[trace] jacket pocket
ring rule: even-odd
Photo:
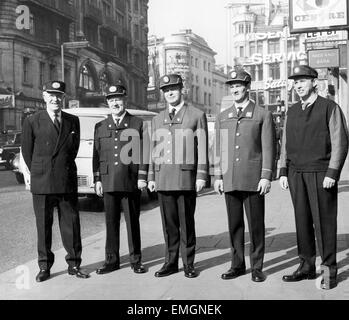
[[[181,166],[180,164],[180,169],[184,171],[191,171],[196,170],[196,165],[192,164],[182,164]]]
[[[107,175],[108,173],[108,164],[105,162],[100,162],[100,174],[103,175]]]

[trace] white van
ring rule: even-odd
[[[93,154],[94,132],[95,124],[107,118],[110,113],[110,108],[74,108],[72,109],[64,109],[63,111],[77,116],[80,121],[80,145],[78,154],[76,160],[78,180],[78,193],[79,197],[86,196],[95,196],[93,177],[92,160]],[[151,120],[157,113],[145,110],[127,109],[130,114],[140,117],[144,121],[148,122],[148,126],[150,127]],[[20,172],[23,174],[27,189],[29,189],[30,175],[28,170],[21,156],[18,162],[19,168],[14,170],[16,172]]]

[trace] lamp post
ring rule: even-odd
[[[61,78],[64,83],[65,78],[64,71],[64,48],[71,49],[85,48],[89,46],[89,41],[78,41],[76,42],[65,42],[61,44],[61,70],[62,74]]]

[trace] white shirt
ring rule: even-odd
[[[118,121],[119,126],[120,124],[123,120],[126,114],[126,112],[125,112],[119,117],[117,117],[113,115],[112,116],[113,119],[116,125],[118,119],[119,123]]]
[[[177,110],[175,112],[176,115],[180,110],[181,110],[184,105],[185,102],[183,100],[180,104],[175,107],[170,105],[169,106],[169,114],[171,114],[173,109]]]
[[[313,93],[306,101],[301,100],[301,102],[303,110],[306,108],[310,107],[317,99],[318,98],[318,94],[317,93]],[[306,107],[303,107],[304,106]]]
[[[242,112],[243,112],[248,105],[250,101],[249,99],[245,100],[244,102],[240,103],[235,102],[236,111],[238,112],[240,107]]]
[[[55,113],[53,112],[51,112],[47,110],[47,112],[53,123],[54,123],[55,117]],[[58,123],[62,123],[62,115],[60,110],[57,114],[57,120],[60,122]]]

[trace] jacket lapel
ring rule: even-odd
[[[57,141],[56,147],[54,153],[55,156],[59,150],[62,146],[68,137],[71,132],[71,123],[65,113],[62,110],[61,115],[61,126],[59,134]]]
[[[58,139],[58,134],[50,117],[47,111],[41,113],[39,119],[41,129],[42,128],[44,128],[44,131],[49,138],[51,140],[52,144],[56,144]]]
[[[250,101],[246,108],[244,110],[240,118],[251,118],[249,119],[253,118],[254,113],[255,109],[255,106],[253,102],[251,101]]]

